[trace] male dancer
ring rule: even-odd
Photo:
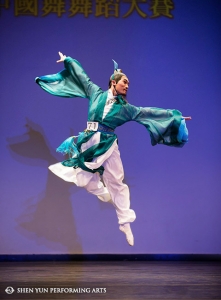
[[[36,78],[36,82],[45,90],[54,95],[64,97],[80,97],[89,99],[89,107],[87,129],[79,135],[76,145],[74,142],[74,137],[69,138],[62,143],[57,150],[64,153],[69,154],[69,159],[51,166],[48,168],[54,173],[66,181],[73,182],[78,186],[83,187],[90,193],[95,195],[104,202],[111,201],[115,207],[118,219],[119,229],[126,234],[127,241],[132,247],[134,244],[134,238],[129,224],[134,221],[136,217],[135,213],[130,207],[130,198],[128,186],[123,181],[124,177],[124,173],[117,142],[117,137],[114,131],[115,128],[129,121],[135,121],[145,126],[150,135],[152,145],[161,144],[178,147],[182,147],[188,141],[188,132],[184,121],[192,118],[183,116],[178,110],[169,110],[147,107],[137,107],[129,104],[125,98],[129,87],[129,79],[119,68],[115,61],[115,70],[109,81],[109,91],[104,91],[92,82],[83,69],[80,63],[76,60],[66,56],[59,52],[60,58],[57,62],[64,62],[65,69],[57,74],[49,75]],[[104,185],[100,179],[102,174]]]

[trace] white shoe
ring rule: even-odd
[[[111,197],[109,193],[104,193],[106,194],[103,194],[99,196],[97,196],[99,200],[104,201],[102,202],[107,202],[111,201]]]
[[[124,224],[120,224],[119,229],[123,232],[125,233],[126,237],[126,239],[129,245],[132,246],[134,245],[134,238],[130,227],[130,223],[126,223]]]
[[[105,186],[104,188],[103,186],[102,193],[103,194],[97,195],[98,199],[104,202],[108,202],[111,201],[111,195],[110,195],[108,190]],[[100,183],[101,185],[101,182]]]

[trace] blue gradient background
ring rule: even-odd
[[[54,14],[43,17],[21,16],[15,18],[12,3],[9,10],[2,9],[0,18],[1,54],[0,58],[1,100],[1,145],[0,254],[127,253],[138,253],[221,254],[221,207],[220,128],[221,88],[220,39],[221,5],[220,1],[177,1],[173,12],[174,19],[163,17],[152,19],[143,19],[135,12],[127,18],[109,18],[78,15],[68,19],[68,12],[59,18]],[[188,144],[182,150],[159,145],[152,148],[147,130],[138,124],[131,122],[117,129],[121,154],[125,170],[125,182],[129,185],[131,194],[131,207],[136,211],[137,219],[132,225],[135,238],[135,247],[129,247],[123,234],[119,231],[115,210],[111,205],[100,202],[97,198],[74,185],[64,182],[48,171],[47,166],[64,158],[54,150],[64,139],[83,130],[86,124],[88,103],[86,99],[68,99],[55,97],[44,92],[33,82],[36,76],[55,73],[63,68],[62,64],[56,64],[58,50],[79,60],[92,80],[104,89],[107,89],[108,80],[113,71],[112,57],[130,78],[129,102],[137,106],[150,106],[179,109],[185,116],[192,115],[192,121],[188,122],[190,136]],[[129,4],[122,3],[121,17],[129,8]],[[141,8],[147,12],[149,6],[139,4]]]

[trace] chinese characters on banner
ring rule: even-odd
[[[3,8],[8,9],[9,7],[9,0],[2,0],[4,1],[0,0],[0,15],[1,13],[1,9]]]
[[[81,13],[86,19],[89,15],[93,15],[96,17],[103,17],[108,18],[113,17],[118,18],[120,17],[125,18],[129,17],[133,12],[144,18],[154,18],[161,17],[174,18],[171,12],[174,8],[174,4],[172,0],[94,0],[45,0],[16,0],[12,1],[8,0],[0,0],[0,16],[3,9],[9,9],[13,7],[15,16],[46,16],[50,14],[56,14],[59,18],[64,14],[71,18]],[[121,8],[127,11],[121,14]]]

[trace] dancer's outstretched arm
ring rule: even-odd
[[[64,62],[65,69],[60,72],[56,74],[41,76],[36,78],[36,82],[46,91],[54,95],[62,97],[71,97],[69,98],[76,97],[87,98],[93,101],[92,98],[96,97],[97,93],[103,92],[102,91],[99,86],[98,86],[92,82],[78,61],[68,56],[68,57],[61,52],[58,52],[60,59],[57,60],[57,63]]]

